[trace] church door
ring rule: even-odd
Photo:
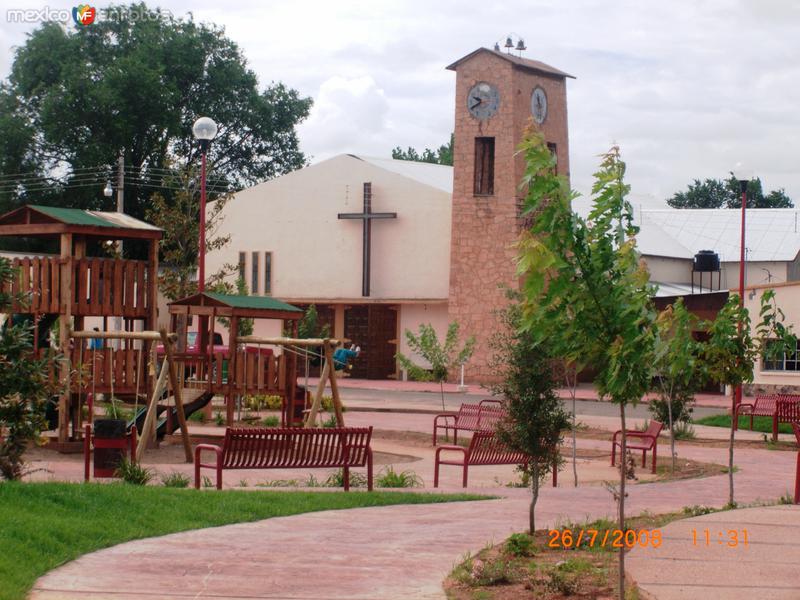
[[[361,305],[348,308],[345,313],[345,336],[361,348],[361,355],[354,361],[351,376],[355,378],[378,379],[386,379],[396,373],[395,362],[396,345],[390,342],[397,337],[397,311],[388,305]]]

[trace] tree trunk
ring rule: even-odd
[[[731,422],[729,446],[729,462],[728,466],[729,484],[729,505],[732,509],[735,503],[734,498],[734,478],[733,474],[734,470],[734,450],[735,432],[734,421],[736,414],[735,410],[736,406],[736,387],[732,386],[731,411]]]
[[[577,424],[576,415],[576,400],[577,374],[577,368],[575,367],[572,371],[572,380],[570,383],[570,387],[572,403],[572,419],[573,423],[572,432],[572,462],[574,483],[574,487],[578,487],[577,459],[576,440],[576,428]]]
[[[668,402],[668,414],[670,437],[671,459],[671,471],[674,476],[676,466],[675,447],[674,427],[672,409],[672,394],[670,393],[667,398]]]
[[[444,381],[440,380],[440,391],[441,395],[442,407],[443,412],[446,411],[445,406],[444,395],[443,386],[443,382]]]
[[[625,407],[624,403],[620,403],[621,431],[621,435],[620,478],[619,499],[618,503],[619,515],[619,529],[624,535],[625,527],[625,492],[627,469],[626,424]],[[619,600],[625,600],[625,554],[623,545],[619,552]]]
[[[529,529],[532,537],[535,533],[536,529],[535,524],[535,507],[538,500],[540,481],[540,472],[538,463],[534,463],[532,467],[531,481],[532,495],[529,511]]]

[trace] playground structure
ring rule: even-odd
[[[71,345],[71,329],[84,330],[86,317],[102,317],[106,331],[109,318],[119,317],[124,330],[155,330],[157,317],[158,244],[163,232],[154,226],[121,213],[28,205],[0,216],[0,236],[33,238],[58,246],[58,254],[16,257],[10,261],[19,274],[7,291],[24,296],[25,301],[13,303],[11,314],[28,316],[35,326],[34,349],[38,355],[47,351],[39,342],[46,337],[41,329],[58,320],[57,345],[63,357],[54,367],[54,375],[61,383],[58,404],[58,442],[62,445],[82,437],[81,398],[82,377],[73,372],[72,365],[86,364],[87,350],[82,343]],[[154,379],[131,340],[124,340],[118,347],[93,350],[96,361],[91,371],[94,376],[90,384],[95,394],[113,394],[122,397],[151,392]],[[107,248],[121,241],[146,245],[146,261],[107,256]]]
[[[202,292],[169,304],[170,329],[178,333],[177,350],[174,356],[178,371],[189,375],[185,381],[186,388],[202,390],[225,397],[226,421],[229,426],[233,423],[237,399],[252,395],[277,395],[282,397],[281,423],[283,427],[314,426],[326,381],[330,381],[337,421],[340,427],[344,426],[342,407],[336,383],[333,352],[341,345],[342,341],[327,339],[297,339],[298,323],[303,314],[300,309],[271,297],[253,296],[237,296],[208,292]],[[320,348],[326,363],[312,403],[308,390],[297,384],[298,357],[314,353],[316,348]],[[281,331],[291,334],[287,337],[238,336],[241,319],[262,319],[279,321]],[[212,344],[220,318],[228,320],[229,340],[227,347],[219,348]],[[189,319],[196,320],[198,344],[190,350],[187,343]]]

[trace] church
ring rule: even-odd
[[[217,234],[232,236],[228,246],[207,256],[207,272],[212,273],[225,265],[236,265],[252,295],[270,295],[303,308],[313,303],[336,337],[347,337],[363,349],[353,368],[352,377],[378,379],[403,377],[394,355],[408,352],[403,333],[430,322],[442,337],[450,321],[458,321],[463,338],[473,334],[477,340],[476,352],[465,368],[466,382],[483,382],[491,379],[489,339],[497,327],[497,311],[506,305],[504,286],[517,287],[513,246],[524,223],[519,214],[523,199],[518,187],[525,165],[515,150],[531,120],[540,128],[557,160],[558,170],[569,178],[569,159],[566,80],[573,76],[543,63],[496,50],[480,48],[447,66],[456,76],[453,167],[343,154],[239,192],[226,204]],[[270,335],[278,332],[257,330],[255,334]]]

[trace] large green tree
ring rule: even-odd
[[[262,87],[236,43],[219,26],[196,22],[191,15],[180,19],[138,3],[109,9],[118,14],[82,28],[65,28],[55,23],[44,23],[17,49],[9,77],[0,88],[0,210],[6,210],[28,200],[85,208],[112,207],[101,192],[106,179],[113,179],[116,159],[123,152],[126,166],[125,207],[128,213],[142,219],[150,195],[159,188],[168,200],[174,190],[164,187],[163,178],[174,167],[184,170],[199,163],[199,149],[191,134],[195,118],[207,114],[219,123],[219,134],[209,150],[209,161],[214,167],[215,179],[209,185],[210,197],[297,169],[306,163],[294,127],[307,116],[312,102],[278,81]]]
[[[732,174],[728,179],[706,179],[702,181],[695,179],[693,183],[689,185],[687,190],[676,193],[666,201],[672,208],[741,208],[741,195],[739,183]],[[795,205],[785,193],[783,189],[774,190],[765,195],[760,178],[755,178],[748,183],[747,192],[747,208],[791,208]]]
[[[418,152],[415,148],[409,147],[405,150],[398,146],[392,150],[392,159],[431,163],[452,166],[453,164],[453,153],[454,135],[451,134],[449,142],[440,146],[438,149],[425,148],[422,152]]]

